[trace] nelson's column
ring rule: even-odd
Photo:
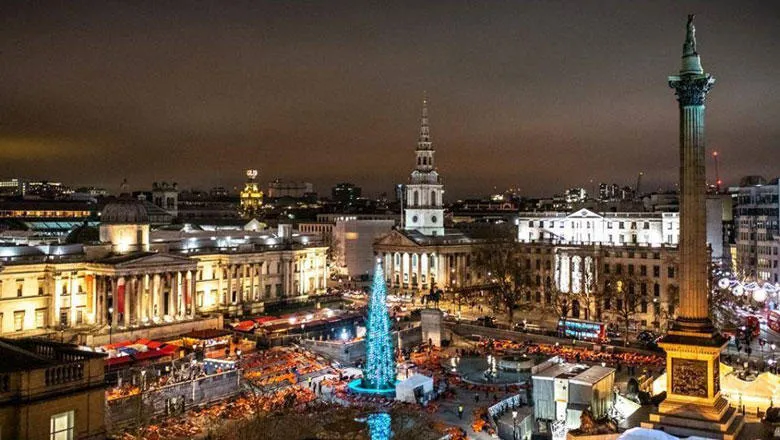
[[[709,265],[706,245],[705,174],[705,141],[704,132],[705,98],[714,83],[714,78],[703,70],[696,46],[693,15],[688,16],[686,38],[683,46],[682,67],[678,75],[669,77],[669,85],[674,89],[679,103],[680,175],[680,239],[679,243],[680,293],[680,306],[676,320],[659,345],[666,351],[667,397],[659,406],[658,412],[650,415],[649,422],[642,423],[642,427],[662,429],[674,435],[724,439],[735,439],[743,427],[743,420],[721,395],[719,376],[720,354],[727,341],[713,326],[709,318],[708,295],[708,277]]]

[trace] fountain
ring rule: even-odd
[[[368,307],[368,315],[366,329],[366,363],[363,372],[363,378],[352,381],[347,387],[354,392],[368,394],[376,394],[393,397],[395,393],[396,379],[396,370],[393,345],[390,329],[390,320],[386,304],[387,291],[380,259],[376,267]]]

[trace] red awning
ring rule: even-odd
[[[131,345],[132,341],[120,341],[122,342],[111,343],[113,344],[109,344],[102,346],[107,350],[116,349],[130,345]]]
[[[137,344],[148,345],[151,341],[151,340],[144,338],[140,338],[134,343]]]
[[[262,316],[264,317],[259,317],[254,320],[256,323],[260,324],[264,324],[272,321],[277,320],[280,318],[273,316]]]
[[[236,330],[239,331],[248,332],[253,330],[256,324],[252,321],[242,321],[233,327],[235,331]]]
[[[136,361],[161,357],[167,355],[160,350],[151,350],[144,352],[140,352],[132,356]]]
[[[131,356],[122,356],[120,357],[110,358],[106,360],[106,366],[112,366],[121,365],[125,364],[130,363],[134,360]]]
[[[170,355],[175,353],[181,347],[179,347],[175,345],[170,345],[170,344],[164,346],[157,351],[160,352],[164,354],[165,355]]]

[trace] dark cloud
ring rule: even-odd
[[[425,89],[431,99],[431,121],[439,168],[445,178],[450,198],[490,191],[494,187],[520,186],[527,194],[548,194],[568,186],[603,181],[631,184],[641,169],[649,186],[672,186],[677,174],[677,106],[665,78],[678,68],[686,14],[696,11],[698,46],[705,68],[719,80],[708,101],[708,146],[721,152],[721,173],[728,184],[745,174],[780,175],[773,153],[778,137],[777,123],[778,15],[771,2],[656,2],[632,1],[524,2],[152,2],[58,2],[2,2],[0,13],[0,176],[25,176],[115,187],[124,175],[138,188],[164,178],[203,188],[240,183],[243,168],[258,167],[264,180],[276,177],[312,180],[323,194],[335,181],[355,181],[369,192],[390,191],[395,182],[405,181],[413,164],[420,100]]]

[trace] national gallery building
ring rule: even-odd
[[[148,328],[181,327],[181,323],[194,322],[208,315],[241,315],[261,312],[269,302],[294,301],[325,292],[327,275],[326,249],[315,236],[302,235],[293,231],[290,225],[280,225],[277,231],[205,231],[189,228],[150,231],[149,218],[143,203],[137,200],[122,198],[102,209],[99,227],[83,226],[72,231],[65,243],[31,246],[0,243],[0,335],[15,337],[65,330],[94,335]]]

